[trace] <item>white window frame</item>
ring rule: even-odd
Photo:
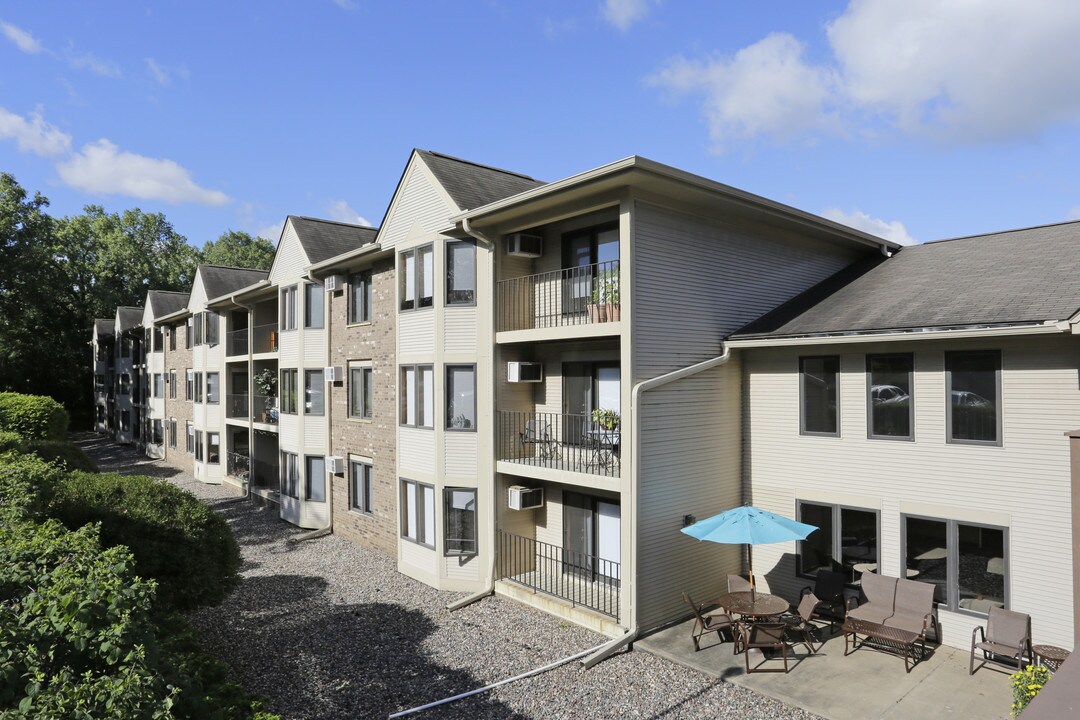
[[[435,486],[406,479],[401,479],[401,539],[432,549],[435,549]]]
[[[280,331],[293,331],[297,329],[297,302],[298,288],[296,284],[290,286],[281,288],[279,297],[280,309]]]

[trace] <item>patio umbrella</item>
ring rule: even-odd
[[[747,546],[748,565],[752,591],[755,587],[752,566],[752,546],[756,544],[769,544],[804,539],[818,528],[814,526],[796,521],[749,505],[736,507],[682,528],[680,531],[699,540],[727,544],[743,544]]]

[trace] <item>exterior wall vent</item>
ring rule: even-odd
[[[511,233],[506,236],[506,251],[508,255],[519,257],[537,258],[542,256],[543,240],[543,236],[524,233]]]
[[[515,485],[508,488],[508,505],[511,510],[524,510],[543,507],[544,503],[544,492],[543,488],[530,488]]]

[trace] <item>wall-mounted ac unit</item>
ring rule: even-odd
[[[326,292],[332,292],[344,289],[344,275],[333,274],[328,276],[324,280],[324,288]]]
[[[530,488],[515,485],[510,487],[508,491],[508,505],[511,510],[524,510],[543,507],[544,503],[544,493],[543,488]]]
[[[507,374],[508,382],[520,383],[543,382],[543,364],[535,362],[507,362]]]
[[[327,382],[343,382],[345,378],[344,370],[344,366],[326,366],[324,369],[324,380]]]
[[[511,233],[506,236],[506,251],[508,255],[520,257],[537,258],[542,256],[543,240],[543,236],[524,233]]]
[[[343,457],[337,456],[326,456],[326,467],[328,473],[337,475],[345,473],[345,461]]]

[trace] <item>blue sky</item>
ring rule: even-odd
[[[852,2],[621,0],[514,2],[311,0],[304,2],[186,2],[7,3],[0,12],[0,169],[49,197],[56,215],[78,213],[86,203],[162,212],[197,246],[230,228],[275,237],[287,213],[378,224],[412,147],[435,150],[552,181],[635,153],[904,242],[923,241],[1080,218],[1080,82],[1080,4],[1072,0],[856,0]]]

